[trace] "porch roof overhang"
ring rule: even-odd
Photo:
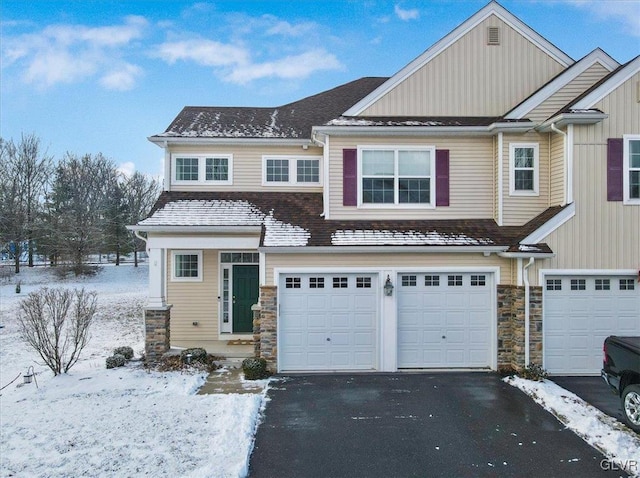
[[[172,145],[191,145],[195,146],[212,145],[253,145],[257,146],[262,145],[299,146],[301,147],[314,145],[310,138],[300,138],[294,139],[290,138],[260,137],[217,137],[195,136],[191,137],[181,136],[166,136],[156,135],[146,138],[151,142],[162,148]]]
[[[262,230],[262,226],[230,226],[208,225],[131,225],[126,226],[128,230],[136,232],[175,233],[195,234],[202,233],[214,233],[228,235],[260,235]]]
[[[596,124],[608,118],[608,114],[595,110],[580,111],[582,112],[575,111],[569,112],[565,112],[555,115],[536,127],[536,130],[540,132],[548,132],[552,130],[552,125],[559,127],[563,127],[570,124],[579,125],[587,125]]]

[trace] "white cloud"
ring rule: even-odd
[[[265,31],[269,35],[279,35],[295,37],[299,37],[314,31],[317,27],[316,23],[306,22],[296,24],[292,24],[286,21],[276,20],[276,23]]]
[[[2,55],[5,67],[14,66],[22,69],[23,80],[27,83],[46,88],[59,83],[71,83],[81,81],[105,70],[107,78],[120,68],[113,66],[122,60],[118,58],[124,53],[124,49],[135,40],[142,37],[147,21],[140,16],[128,16],[122,25],[98,27],[89,27],[81,25],[51,25],[39,32],[12,37],[7,35],[3,40]],[[139,67],[129,65],[129,89],[133,86],[132,82],[136,76],[135,71],[140,71]],[[100,82],[107,87],[113,87],[114,79]]]
[[[128,64],[123,64],[104,75],[100,80],[100,84],[108,90],[126,91],[130,90],[135,86],[137,78],[142,75],[142,69],[136,65]]]
[[[159,57],[168,63],[172,64],[179,60],[187,61],[191,61],[204,66],[225,66],[248,62],[248,51],[242,47],[222,43],[215,41],[203,39],[195,39],[193,40],[187,40],[171,42],[166,42],[160,45],[158,51],[154,56]]]
[[[334,70],[342,68],[342,65],[336,57],[332,54],[323,49],[315,49],[298,55],[288,56],[277,60],[260,63],[252,63],[235,66],[231,73],[225,76],[226,80],[233,83],[245,84],[257,79],[268,78],[268,77],[284,79],[302,79],[307,77],[316,71],[327,70]]]
[[[400,19],[404,21],[414,20],[419,18],[420,14],[418,9],[410,9],[408,10],[402,9],[397,3],[394,8],[394,11],[398,17]]]
[[[621,24],[625,32],[633,36],[640,37],[640,3],[635,0],[609,0],[605,1],[599,0],[595,1],[589,0],[567,0],[567,3],[571,4],[579,8],[587,10],[596,15],[599,19],[615,21]]]
[[[123,163],[122,163],[118,166],[117,171],[124,175],[124,176],[128,178],[132,176],[136,169],[135,163],[131,162],[125,162]]]

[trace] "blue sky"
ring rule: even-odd
[[[176,0],[139,1],[113,0],[39,1],[1,0],[0,136],[18,141],[22,133],[38,135],[49,154],[58,160],[68,151],[77,154],[101,152],[127,171],[135,169],[155,176],[161,173],[162,150],[147,141],[146,137],[164,131],[184,105],[277,106],[308,96],[364,76],[390,76],[489,2],[484,0],[381,1],[373,0],[298,0],[189,2]],[[599,46],[622,64],[640,53],[640,0],[504,0],[499,3],[576,60]]]

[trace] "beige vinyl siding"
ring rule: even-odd
[[[471,137],[467,138],[453,137],[418,138],[414,137],[396,138],[364,137],[347,138],[341,137],[330,137],[330,185],[329,195],[330,219],[454,219],[493,218],[493,179],[494,175],[493,154],[493,139],[489,137]],[[435,145],[436,149],[448,149],[450,153],[450,206],[420,209],[414,208],[409,209],[395,208],[382,209],[376,208],[359,208],[355,206],[343,207],[343,149],[355,149],[359,145],[388,145],[392,146],[411,145]]]
[[[450,267],[454,268],[475,267],[500,267],[500,284],[508,284],[512,278],[512,261],[493,254],[486,258],[480,253],[464,253],[460,254],[446,253],[417,253],[343,253],[321,254],[266,254],[266,278],[267,284],[274,284],[274,268],[296,268],[301,267],[309,269],[315,267],[356,268],[375,268],[379,270],[397,268],[443,268]]]
[[[564,161],[564,135],[553,133],[549,135],[550,137],[550,163],[549,178],[550,190],[549,205],[560,205],[565,201],[564,194],[565,185],[564,178],[565,174],[564,170],[565,166]]]
[[[252,146],[234,146],[219,146],[215,147],[209,146],[173,146],[169,149],[171,154],[233,154],[233,165],[232,184],[228,185],[204,184],[190,185],[178,184],[172,184],[171,189],[175,191],[255,191],[260,190],[265,191],[318,192],[322,191],[322,186],[262,186],[262,161],[263,155],[279,155],[301,157],[311,156],[320,158],[320,178],[322,182],[322,157],[323,153],[320,147],[310,147],[306,150],[299,146],[270,146],[266,145]]]
[[[499,116],[526,98],[562,70],[563,66],[497,17],[492,15],[478,25],[364,111],[363,116],[411,115],[422,116]],[[501,42],[499,46],[486,46],[486,31],[489,26],[500,28]]]
[[[565,106],[605,76],[611,72],[600,63],[596,63],[547,99],[540,105],[525,116],[535,122],[543,121],[555,114]]]
[[[574,197],[576,205],[576,216],[544,239],[556,254],[554,258],[537,263],[536,272],[541,268],[578,269],[640,269],[640,206],[624,205],[621,201],[607,202],[606,170],[607,138],[620,138],[625,134],[640,134],[640,106],[637,95],[637,85],[640,80],[640,74],[636,74],[594,106],[608,114],[609,118],[598,124],[586,126],[575,126],[574,131],[575,142],[574,153]]]
[[[203,280],[199,282],[180,282],[171,280],[172,260],[172,250],[167,250],[167,302],[173,305],[171,312],[171,346],[177,347],[184,346],[191,342],[201,340],[218,340],[218,325],[218,254],[218,250],[203,250]],[[192,325],[194,321],[198,322],[197,326]]]
[[[503,211],[503,226],[522,225],[529,221],[549,207],[549,141],[548,134],[529,133],[521,135],[504,135],[503,140]],[[539,194],[535,196],[510,196],[510,170],[511,166],[510,143],[538,143],[539,151]]]

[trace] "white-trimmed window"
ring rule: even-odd
[[[510,143],[510,195],[539,196],[539,147],[538,143]]]
[[[172,281],[202,281],[202,250],[180,250],[178,251],[172,251]]]
[[[285,156],[263,156],[263,185],[321,185],[320,158],[312,156],[307,157]]]
[[[233,158],[231,154],[192,155],[182,154],[172,154],[172,178],[174,184],[232,184],[232,168]]]
[[[640,204],[640,135],[623,135],[623,191],[624,189],[623,202],[626,204]]]
[[[373,207],[433,207],[435,203],[435,146],[423,147],[367,146],[359,146],[358,151],[358,183],[359,189],[358,200],[360,206]]]

